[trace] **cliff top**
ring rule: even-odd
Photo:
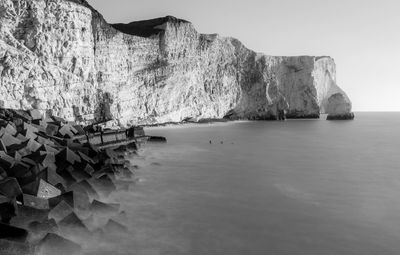
[[[147,20],[139,21],[132,22],[127,24],[120,23],[116,24],[112,24],[110,25],[121,32],[132,35],[144,37],[149,37],[153,35],[157,34],[163,31],[163,30],[160,26],[168,22],[173,23],[189,23],[188,21],[171,16],[167,16],[165,17]]]

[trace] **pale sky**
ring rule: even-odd
[[[200,0],[87,0],[93,7],[103,14],[109,23],[128,23],[133,21],[161,17],[170,15],[187,20],[192,22],[200,33],[216,33],[237,38],[252,50],[270,55],[294,55],[329,55],[335,59],[337,66],[337,84],[347,92],[353,103],[353,111],[400,111],[400,0]]]

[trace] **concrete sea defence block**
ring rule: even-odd
[[[32,207],[37,209],[46,210],[50,209],[49,203],[48,199],[47,199],[26,194],[23,194],[23,203],[25,206]]]
[[[72,213],[73,213],[73,207],[72,207],[67,203],[65,201],[61,201],[60,203],[49,212],[48,217],[50,219],[54,219],[56,222],[57,223],[59,222]]]
[[[14,241],[21,242],[25,242],[27,238],[28,234],[28,232],[24,229],[1,223],[0,224],[0,239],[4,239]]]
[[[41,116],[38,111],[22,112],[18,113],[14,110],[6,110],[7,118],[3,118],[5,112],[0,109],[0,219],[2,223],[1,227],[13,234],[10,238],[4,234],[4,240],[0,234],[0,249],[7,247],[8,252],[3,254],[13,254],[20,249],[31,250],[33,244],[46,252],[54,252],[51,243],[66,243],[80,250],[64,237],[78,233],[84,236],[92,235],[84,222],[95,222],[94,215],[105,218],[107,223],[101,231],[115,231],[124,232],[128,230],[119,221],[121,208],[119,204],[101,202],[106,198],[110,196],[112,192],[130,185],[133,174],[127,167],[130,163],[124,159],[129,147],[134,151],[138,149],[134,141],[130,142],[131,146],[115,146],[107,150],[100,150],[94,145],[74,138],[84,136],[86,131],[83,127],[69,123],[59,118]],[[118,131],[112,136],[112,131],[108,131],[110,140],[113,136],[118,142],[125,137],[125,131]],[[14,121],[12,116],[20,116],[24,116]],[[28,241],[28,232],[33,234]],[[19,245],[13,243],[19,241]],[[99,228],[95,226],[94,230]]]
[[[16,178],[6,178],[5,180],[1,181],[0,182],[0,194],[12,199],[22,195],[22,191]]]
[[[77,255],[81,254],[82,248],[80,245],[73,242],[67,239],[55,234],[50,233],[39,243],[38,248],[38,252],[43,255],[55,255],[53,254],[62,255]]]
[[[8,240],[0,239],[0,254],[5,255],[33,255],[34,253],[34,249],[31,244],[26,243],[16,242]]]

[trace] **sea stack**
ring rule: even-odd
[[[53,115],[62,117],[69,121],[91,122],[112,119],[116,125],[154,124],[183,121],[187,119],[199,120],[206,119],[275,119],[279,110],[276,104],[283,96],[289,105],[287,118],[319,118],[321,113],[328,113],[332,119],[351,115],[351,104],[346,94],[336,85],[336,70],[334,60],[329,57],[302,56],[298,57],[276,57],[257,53],[247,48],[237,39],[224,37],[214,34],[200,34],[190,22],[169,16],[162,18],[125,24],[111,25],[84,0],[0,0],[0,107],[17,109],[37,109],[43,113],[50,111]]]
[[[328,113],[327,119],[330,120],[350,120],[354,119],[355,115],[351,111],[352,106],[350,101],[347,96],[343,93],[336,93],[329,97],[328,102],[327,114]]]

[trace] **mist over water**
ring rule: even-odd
[[[400,159],[398,155],[400,142],[400,113],[359,113],[355,121],[296,120],[284,122],[245,122],[172,128],[148,129],[147,133],[151,135],[162,135],[168,138],[168,144],[147,144],[140,153],[140,157],[131,158],[132,163],[141,166],[135,176],[141,180],[127,191],[114,194],[113,200],[121,202],[127,214],[126,223],[130,232],[119,237],[110,235],[110,242],[102,245],[103,249],[112,251],[116,254],[169,254],[173,255],[186,254],[200,255],[209,254],[356,254],[398,254],[400,247]]]

